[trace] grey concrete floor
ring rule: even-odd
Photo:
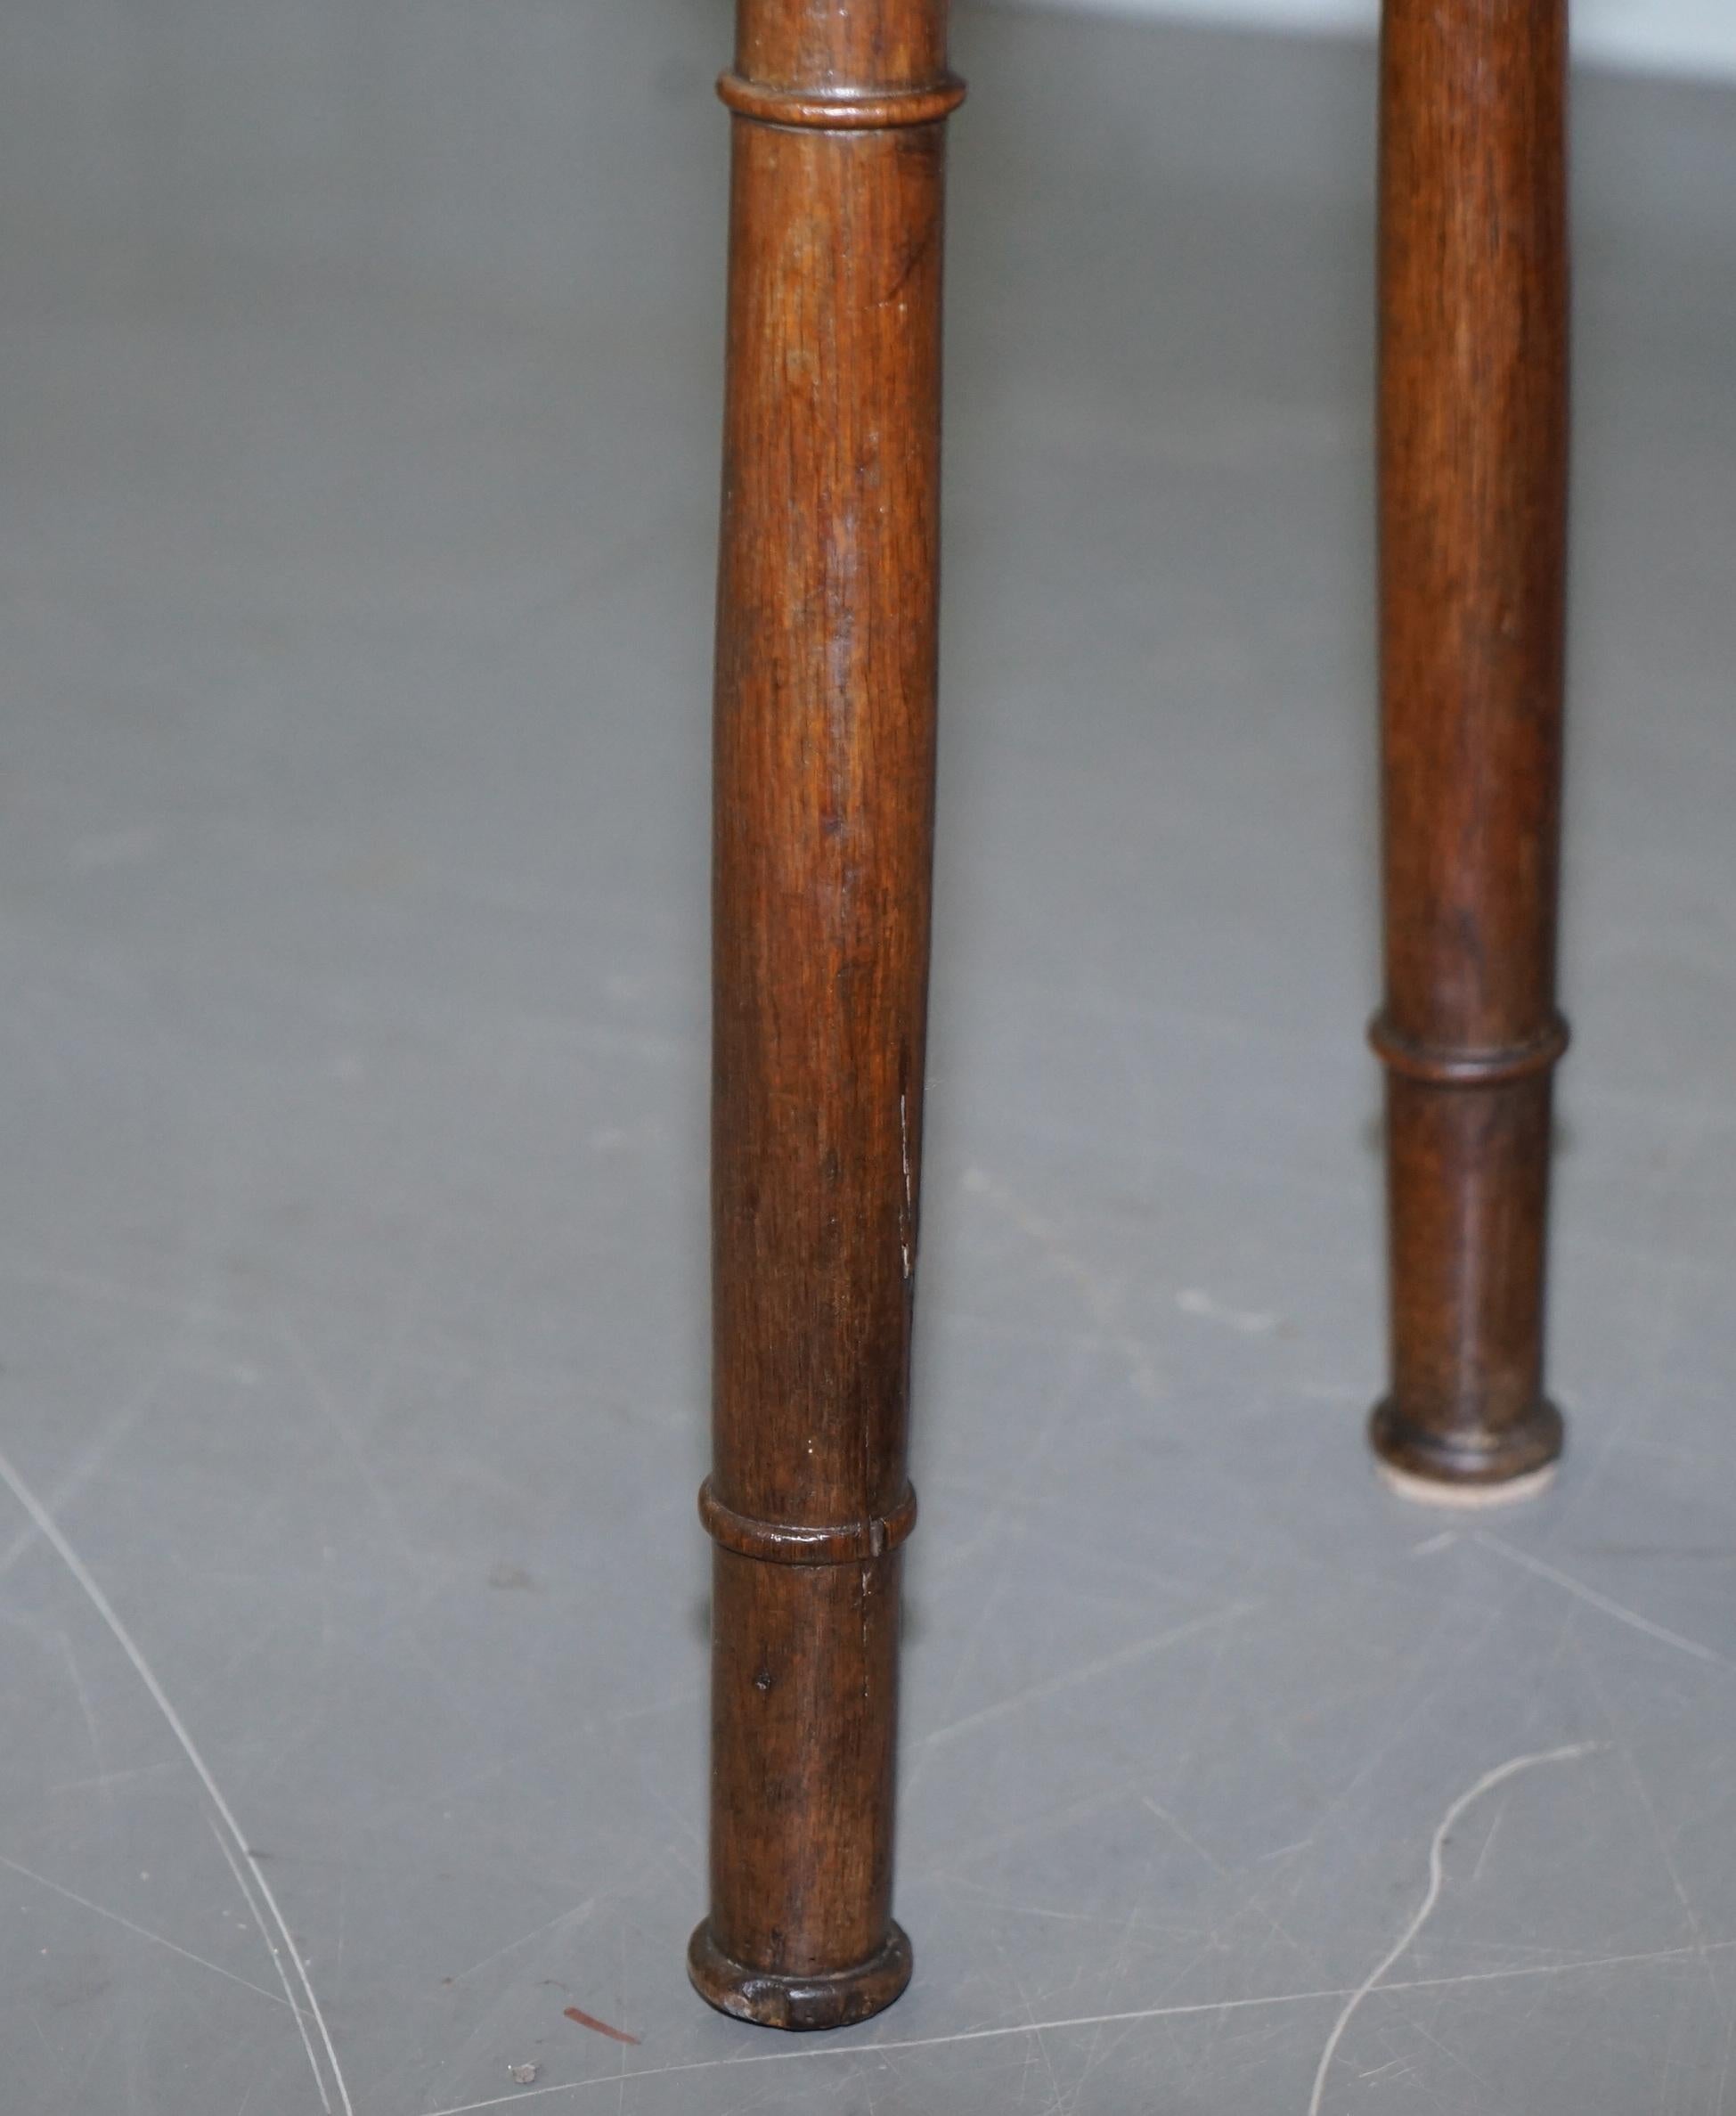
[[[1736,2107],[1736,98],[1588,79],[1580,95],[1578,457],[1564,1074],[1553,1370],[1573,1440],[1551,1496],[1476,1522],[1407,1508],[1376,1485],[1360,1439],[1381,1374],[1369,587],[1371,63],[1353,46],[967,12],[957,26],[974,97],[954,127],[946,703],[898,1904],[918,1951],[909,1996],[864,2029],[784,2042],[707,2012],[686,1986],[683,1947],[703,1904],[706,730],[725,128],[708,78],[728,45],[716,0],[16,0],[0,14],[0,2104],[20,2116],[762,2112],[1717,2116]]]

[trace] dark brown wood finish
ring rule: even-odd
[[[733,116],[729,296],[715,707],[713,1134],[714,1465],[700,1507],[714,1541],[711,1908],[689,1948],[689,1973],[705,1998],[736,2016],[787,2029],[833,2027],[876,2013],[905,1988],[911,1950],[890,1914],[901,1545],[915,1520],[905,1444],[920,1161],[934,751],[943,120],[963,94],[946,69],[944,0],[739,0],[735,69],[719,85]]]
[[[1554,1001],[1561,764],[1567,446],[1567,277],[1564,157],[1565,0],[1385,0],[1381,61],[1380,491],[1386,997],[1372,1038],[1387,1067],[1393,1383],[1371,1427],[1375,1449],[1393,1468],[1450,1484],[1492,1487],[1543,1469],[1561,1451],[1561,1420],[1542,1393],[1552,1070],[1568,1039]]]

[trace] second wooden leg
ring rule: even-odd
[[[1567,274],[1564,167],[1565,0],[1385,0],[1381,61],[1380,483],[1386,999],[1372,1038],[1387,1067],[1393,1381],[1372,1426],[1379,1456],[1400,1475],[1487,1493],[1528,1483],[1560,1453],[1562,1423],[1542,1391],[1552,1069],[1567,1042],[1555,999],[1567,453]]]

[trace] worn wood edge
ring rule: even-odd
[[[1469,1507],[1512,1503],[1536,1496],[1553,1477],[1564,1443],[1565,1425],[1559,1409],[1548,1400],[1540,1401],[1524,1418],[1493,1435],[1477,1432],[1439,1434],[1410,1423],[1388,1398],[1376,1406],[1370,1417],[1369,1436],[1377,1471],[1389,1487],[1407,1499],[1430,1504]]]
[[[728,70],[717,78],[717,95],[735,115],[759,123],[785,127],[835,131],[895,129],[938,123],[950,116],[966,98],[966,83],[951,73],[928,85],[885,91],[822,94],[805,88],[774,87],[749,80]]]
[[[761,1520],[741,1514],[717,1499],[708,1476],[698,1491],[698,1512],[703,1525],[718,1544],[752,1560],[802,1565],[823,1565],[867,1562],[882,1556],[905,1541],[917,1525],[917,1502],[914,1487],[907,1483],[901,1499],[889,1514],[850,1524],[811,1524]]]
[[[893,1920],[883,1946],[865,1962],[839,1972],[805,1975],[758,1969],[735,1961],[715,1945],[708,1919],[695,1929],[688,1951],[688,1975],[698,1995],[720,2012],[754,2024],[791,2031],[826,2030],[860,2022],[890,2006],[908,1987],[914,1965],[910,1943],[902,1928]]]

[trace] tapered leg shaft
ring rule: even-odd
[[[943,0],[739,0],[736,66],[720,87],[733,113],[729,332],[715,712],[713,1135],[714,1466],[700,1506],[714,1540],[711,1907],[689,1954],[701,1995],[738,2016],[789,2029],[840,2025],[889,2005],[909,1980],[909,1945],[890,1916],[901,1544],[914,1519],[905,1441],[921,1133],[935,703],[943,119],[963,93],[946,70]]]
[[[1552,1069],[1567,1040],[1554,999],[1561,725],[1567,434],[1567,274],[1564,181],[1565,0],[1385,0],[1381,66],[1380,492],[1386,998],[1373,1039],[1388,1068],[1392,1388],[1373,1420],[1373,1445],[1394,1469],[1450,1484],[1494,1488],[1544,1468],[1561,1450],[1561,1419],[1542,1393]]]

